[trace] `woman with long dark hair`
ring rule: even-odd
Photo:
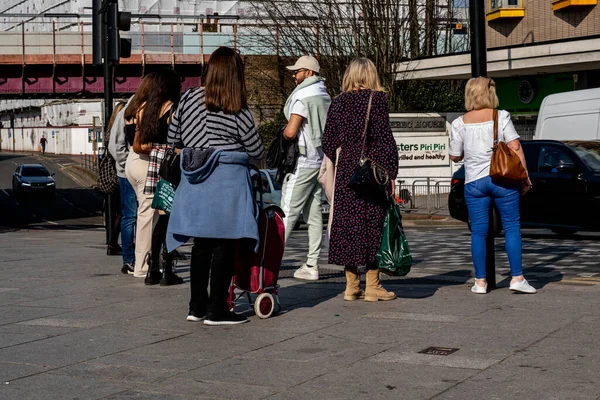
[[[247,106],[246,90],[243,61],[238,53],[231,48],[221,47],[211,54],[205,80],[205,86],[191,89],[184,94],[169,130],[169,143],[182,150],[182,177],[175,196],[167,238],[168,249],[172,250],[186,242],[190,237],[194,238],[190,270],[191,297],[187,320],[195,322],[203,320],[205,325],[231,325],[246,322],[246,317],[230,312],[227,302],[230,285],[234,270],[234,258],[238,247],[248,242],[256,244],[258,237],[258,229],[255,217],[256,207],[251,185],[250,172],[250,157],[261,158],[264,154],[263,144],[255,129],[252,116]],[[207,292],[210,274],[210,296]]]
[[[150,73],[144,77],[136,93],[125,110],[125,132],[130,149],[125,170],[127,178],[135,190],[138,202],[134,277],[147,277],[147,284],[151,280],[155,280],[157,274],[148,274],[148,265],[145,260],[149,260],[150,266],[158,265],[159,250],[151,254],[152,259],[148,259],[151,250],[152,234],[153,228],[158,221],[158,213],[151,207],[153,192],[145,192],[149,165],[149,155],[155,143],[166,143],[168,128],[171,121],[171,117],[180,97],[181,87],[180,77],[173,70],[166,69]]]

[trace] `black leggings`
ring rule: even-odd
[[[201,315],[228,312],[227,300],[229,295],[229,289],[234,271],[234,261],[238,240],[223,239],[195,238],[192,250],[190,270],[190,282],[191,296],[189,307],[197,315]],[[210,276],[210,297],[207,291]]]
[[[165,243],[169,219],[169,215],[159,215],[158,221],[152,233],[151,252],[151,261],[157,263],[158,266],[158,262],[163,245]]]

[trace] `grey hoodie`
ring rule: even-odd
[[[108,146],[108,151],[116,161],[116,166],[117,176],[121,178],[126,178],[125,171],[125,166],[129,151],[129,146],[126,139],[124,114],[127,106],[133,97],[132,95],[127,104],[117,115],[110,132],[110,138]]]

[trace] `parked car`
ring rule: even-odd
[[[281,184],[277,183],[275,180],[276,173],[277,171],[273,169],[269,170],[263,169],[259,171],[260,173],[262,181],[263,193],[263,203],[281,205],[281,198],[282,188]]]
[[[276,171],[275,169],[261,169],[260,171],[263,187],[263,203],[274,204],[281,206],[282,190],[282,186],[275,181]],[[323,220],[328,222],[330,210],[330,206],[326,198],[324,192],[322,195],[322,206]],[[301,214],[299,219],[295,226],[295,230],[304,222],[303,215]]]
[[[547,228],[560,235],[569,236],[578,231],[600,231],[600,141],[572,141],[535,140],[521,142],[525,155],[530,178],[533,186],[529,192],[521,197],[520,209],[521,225],[527,228]],[[449,199],[449,211],[453,218],[469,223],[469,219],[464,196],[464,165],[452,177]],[[501,232],[501,221],[498,211],[493,209],[493,227],[496,234]]]
[[[54,173],[51,174],[43,164],[20,164],[13,175],[12,184],[13,193],[18,196],[27,193],[41,193],[51,195],[55,195],[55,180],[53,179]]]

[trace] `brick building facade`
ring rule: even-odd
[[[600,5],[597,5],[598,1],[548,0],[520,0],[497,2],[493,2],[489,0],[481,0],[486,2],[488,24],[486,33],[488,48],[514,46],[582,37],[600,35]],[[504,4],[506,7],[492,8],[496,3]],[[507,10],[509,16],[504,16],[498,11]],[[557,9],[561,5],[565,6]]]

